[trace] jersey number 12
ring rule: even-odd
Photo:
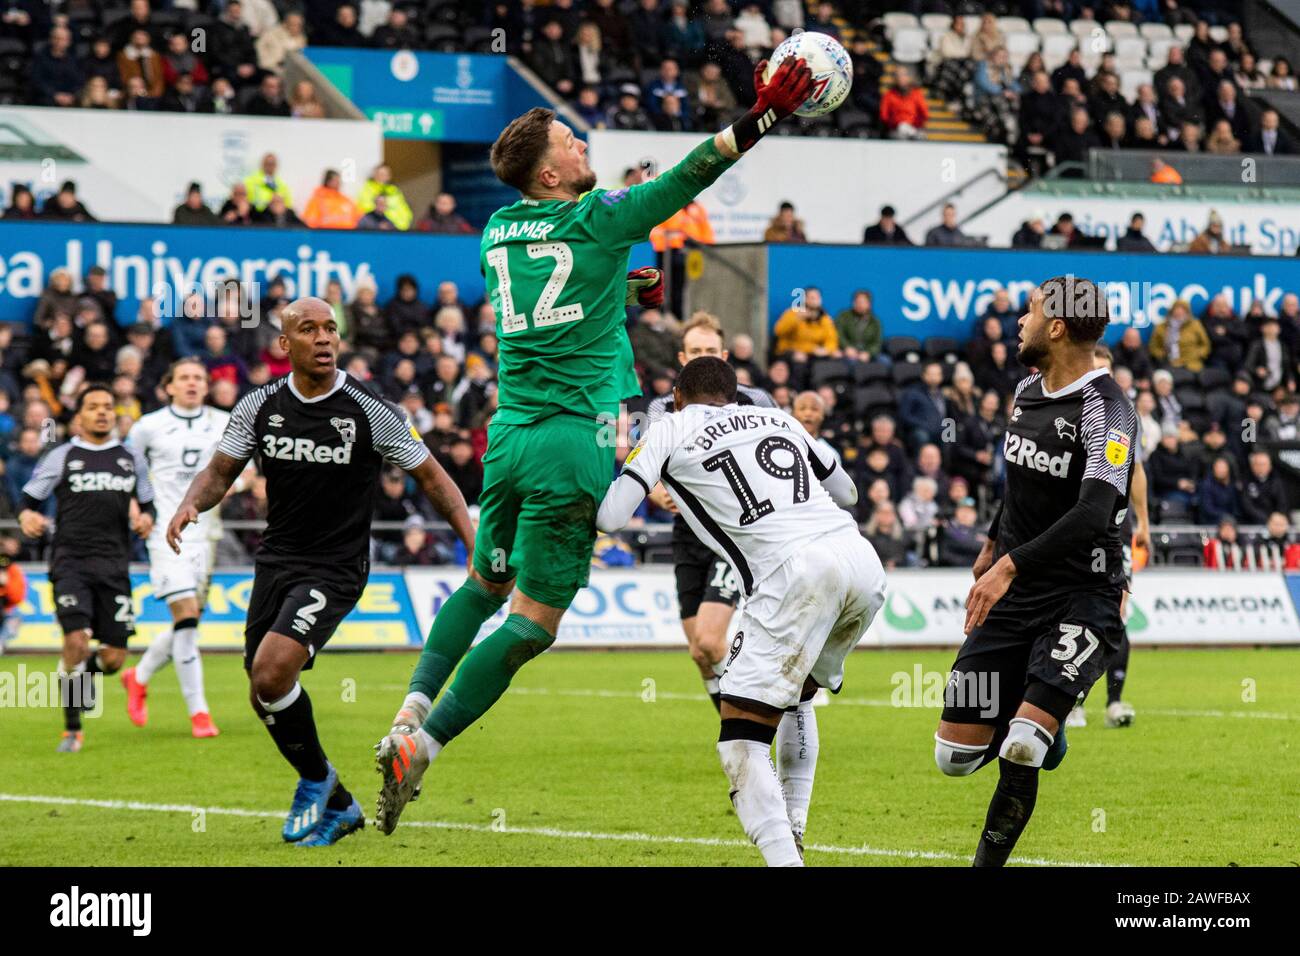
[[[584,316],[582,304],[575,304],[554,308],[572,271],[574,259],[569,244],[561,242],[529,243],[525,248],[529,257],[533,259],[548,257],[554,258],[555,264],[550,277],[537,300],[533,316],[533,328],[540,328],[582,320]],[[494,269],[497,279],[496,307],[501,321],[501,333],[505,336],[528,328],[528,313],[516,312],[514,302],[508,265],[508,252],[506,247],[496,247],[486,254],[487,263]]]

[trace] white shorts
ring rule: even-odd
[[[216,541],[200,539],[193,542],[182,542],[181,553],[177,554],[163,541],[149,542],[150,576],[154,596],[165,603],[171,603],[189,597],[196,597],[202,606],[204,601],[215,558]]]
[[[720,681],[720,695],[739,704],[749,701],[784,709],[797,705],[806,679],[811,676],[818,685],[837,693],[842,685],[844,659],[860,640],[884,602],[886,583],[882,564],[870,544],[857,533],[828,536],[794,554],[759,583],[740,611],[740,628],[733,637],[725,671]]]

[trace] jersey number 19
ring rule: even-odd
[[[766,474],[784,481],[794,481],[793,503],[808,501],[810,485],[808,470],[794,442],[782,436],[769,436],[758,443],[754,453],[757,464]],[[704,460],[701,465],[708,471],[721,471],[737,498],[741,509],[740,525],[746,526],[773,512],[775,508],[770,499],[759,500],[745,476],[735,455],[729,449]],[[793,460],[790,466],[782,466],[774,460],[773,451],[783,449],[790,453]]]

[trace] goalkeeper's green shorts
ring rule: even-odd
[[[517,587],[525,596],[552,607],[567,608],[579,589],[588,584],[597,510],[613,478],[615,457],[614,428],[609,424],[574,415],[556,414],[529,424],[492,424],[489,428],[489,444],[483,459],[484,475],[473,567],[489,581],[504,582],[517,577]]]

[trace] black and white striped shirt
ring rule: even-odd
[[[363,567],[369,548],[369,533],[377,477],[385,460],[408,471],[429,458],[429,451],[400,409],[375,396],[364,384],[339,370],[332,390],[315,398],[302,398],[288,375],[250,392],[235,407],[217,451],[243,462],[256,454],[267,481],[267,529],[256,557],[259,563],[326,565],[351,570]]]

